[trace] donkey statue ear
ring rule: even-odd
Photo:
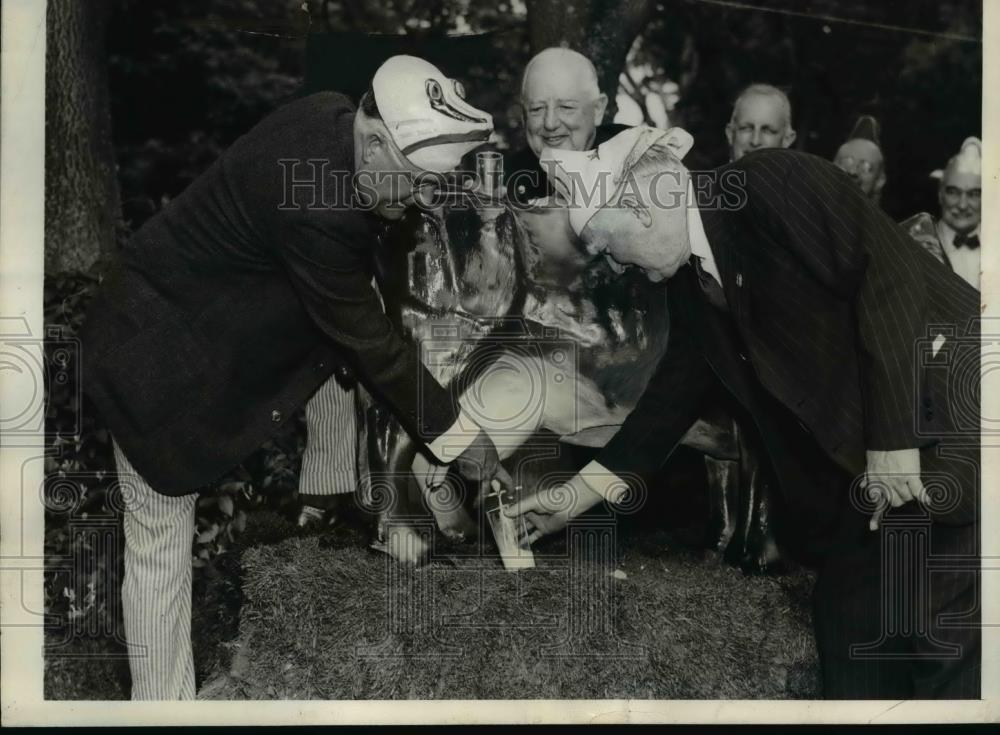
[[[682,160],[694,144],[693,136],[681,127],[672,127],[667,130],[663,139],[666,144],[674,153],[678,159]]]

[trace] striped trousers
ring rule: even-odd
[[[342,387],[332,376],[326,381],[306,404],[307,443],[304,450],[299,485],[299,493],[309,495],[329,495],[353,493],[357,485],[356,446],[357,436],[357,420],[355,404],[355,390]]]
[[[193,699],[196,691],[191,634],[192,579],[192,551],[197,493],[174,497],[158,493],[137,473],[115,441],[114,452],[116,465],[123,488],[125,551],[122,599],[125,629],[134,700],[164,700]],[[354,492],[356,481],[356,419],[353,390],[345,390],[331,377],[306,405],[308,436],[300,481],[300,493],[324,495]]]
[[[122,599],[126,640],[131,675],[133,700],[161,700],[194,699],[195,681],[191,636],[192,551],[197,495],[167,496],[156,492],[133,468],[118,445],[114,443],[116,467],[123,487],[125,551]]]

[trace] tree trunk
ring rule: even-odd
[[[653,0],[527,0],[529,39],[532,55],[550,46],[565,46],[581,52],[595,64],[601,90],[610,97],[605,119],[612,119],[616,111],[615,99],[618,88],[618,78],[624,67],[627,55],[637,35],[648,21],[654,5]]]
[[[117,227],[121,217],[120,198],[112,144],[105,46],[105,33],[110,10],[110,0],[49,0],[47,11],[46,100],[45,268],[47,273],[93,271],[114,253]]]

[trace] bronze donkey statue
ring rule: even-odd
[[[616,274],[603,259],[587,256],[569,227],[566,209],[558,206],[513,207],[489,188],[433,209],[412,210],[382,237],[375,256],[377,279],[389,318],[420,345],[423,360],[437,380],[459,392],[463,406],[490,434],[505,460],[541,429],[554,433],[562,443],[599,447],[608,441],[635,405],[666,348],[669,330],[664,288],[634,273]],[[770,530],[770,500],[757,462],[734,421],[721,413],[695,422],[683,443],[704,453],[713,515],[711,547],[746,571],[765,572],[779,557]],[[410,469],[419,448],[388,410],[368,399],[362,405],[359,465],[370,506],[381,510],[385,519],[407,514],[414,489]],[[429,501],[442,532],[466,536],[476,529],[460,500]],[[401,560],[417,562],[426,550],[426,544],[413,536],[384,540],[388,551]]]

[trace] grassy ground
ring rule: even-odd
[[[814,577],[802,569],[777,577],[750,577],[705,555],[698,547],[700,529],[664,522],[668,517],[699,516],[698,508],[678,509],[677,498],[664,497],[637,515],[619,520],[611,544],[567,543],[566,535],[537,545],[538,568],[513,574],[504,572],[494,548],[437,543],[430,565],[412,571],[369,549],[367,531],[353,524],[314,534],[302,534],[281,514],[265,511],[251,513],[240,544],[195,571],[193,637],[200,699],[562,698],[808,698],[820,695],[808,600]],[[46,656],[46,697],[54,699],[117,699],[126,697],[130,687],[126,661],[113,637],[77,637]],[[598,537],[607,526],[594,516]]]
[[[417,571],[405,571],[383,556],[321,538],[296,538],[247,550],[244,556],[244,603],[238,639],[227,645],[230,664],[203,687],[200,697],[218,699],[521,698],[797,698],[818,696],[817,666],[806,599],[812,578],[803,573],[777,578],[749,577],[691,551],[674,549],[669,533],[648,533],[619,548],[615,563],[599,552],[569,561],[560,542],[550,543],[537,569],[507,574],[492,554],[478,556],[474,548],[450,548],[436,554],[433,563]]]

